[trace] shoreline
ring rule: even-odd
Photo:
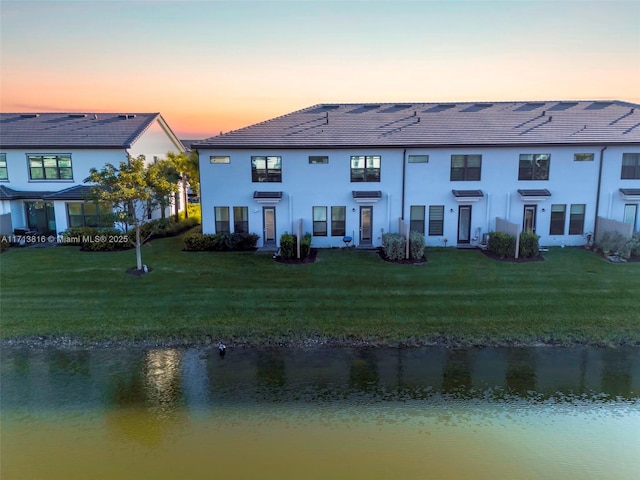
[[[221,339],[228,348],[243,348],[266,349],[281,348],[290,349],[327,348],[410,348],[441,347],[455,349],[486,348],[575,348],[579,347],[594,348],[640,348],[640,341],[628,341],[606,342],[574,339],[568,340],[481,339],[466,340],[442,337],[438,338],[416,338],[405,341],[389,341],[381,339],[318,337],[311,337],[302,339],[253,339],[249,338],[239,339]],[[212,337],[200,338],[160,338],[130,339],[120,338],[97,340],[91,340],[65,335],[59,336],[38,336],[7,338],[0,339],[0,349],[25,349],[36,350],[40,349],[87,350],[111,348],[116,349],[191,348],[217,348],[218,340]]]

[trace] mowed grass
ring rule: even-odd
[[[190,253],[182,251],[182,237],[156,240],[143,247],[143,262],[153,269],[144,277],[132,277],[125,270],[135,265],[135,251],[100,253],[81,252],[75,247],[12,249],[0,255],[0,334],[2,338],[70,336],[87,341],[134,341],[154,339],[179,342],[222,341],[261,344],[303,342],[307,339],[344,343],[361,341],[388,345],[441,343],[460,344],[484,344],[539,343],[623,345],[640,344],[640,263],[612,264],[595,254],[578,248],[550,249],[543,262],[507,263],[494,261],[476,250],[428,249],[429,262],[421,266],[392,264],[382,261],[375,252],[346,249],[319,250],[316,263],[299,265],[278,264],[268,253]]]

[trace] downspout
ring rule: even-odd
[[[605,146],[601,149],[600,154],[599,166],[598,179],[595,211],[594,226],[592,242],[596,243],[595,242],[597,237],[599,208],[600,203],[601,187],[603,164],[604,151],[609,147]]]
[[[406,166],[406,155],[407,149],[403,149],[403,163],[402,176],[401,207],[401,219],[404,223],[405,203],[405,188]]]

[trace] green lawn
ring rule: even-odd
[[[280,265],[267,253],[182,253],[182,237],[156,240],[143,247],[143,261],[154,270],[140,279],[124,272],[135,265],[135,252],[84,253],[73,247],[13,249],[0,255],[0,304],[1,338],[71,335],[85,341],[154,339],[193,342],[222,339],[230,343],[260,343],[301,342],[308,338],[340,342],[365,341],[388,344],[420,344],[442,342],[473,344],[544,343],[640,344],[640,263],[612,264],[591,252],[575,248],[550,249],[543,262],[513,264],[493,261],[478,251],[437,248],[428,250],[429,262],[421,266],[389,264],[381,260],[375,253],[348,249],[320,250],[315,264]]]

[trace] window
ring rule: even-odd
[[[73,180],[71,164],[71,154],[64,155],[28,155],[28,160],[31,180]]]
[[[441,205],[429,206],[429,236],[436,236],[443,235],[444,213],[444,206]]]
[[[248,207],[233,207],[234,225],[234,233],[249,233],[248,222]]]
[[[230,162],[230,157],[228,156],[210,156],[210,164],[229,164]]]
[[[313,236],[327,236],[327,207],[313,207]]]
[[[96,202],[91,202],[82,203],[76,202],[72,203],[70,202],[66,204],[68,219],[68,224],[70,228],[77,227],[93,227],[108,226],[101,221],[100,216],[100,210]]]
[[[594,159],[594,154],[592,153],[575,153],[574,156],[574,161],[593,161]]]
[[[351,182],[380,182],[380,174],[381,156],[351,156]]]
[[[550,154],[521,154],[519,158],[519,169],[518,180],[549,180]]]
[[[428,163],[429,161],[429,155],[409,155],[408,158],[408,163]]]
[[[579,235],[583,234],[584,230],[585,208],[585,204],[572,204],[570,208],[569,231],[568,233],[571,235]]]
[[[419,233],[424,235],[425,221],[425,206],[410,206],[410,231]]]
[[[624,153],[622,160],[622,166],[621,179],[640,179],[640,153]]]
[[[251,156],[252,174],[252,182],[282,182],[281,167],[281,156]]]
[[[328,156],[309,156],[308,159],[308,163],[311,164],[328,164],[329,158]]]
[[[6,154],[2,153],[0,155],[0,181],[7,180],[8,180],[8,174],[6,158]]]
[[[229,207],[214,207],[215,229],[215,233],[230,233]]]
[[[345,236],[346,232],[346,206],[332,206],[331,209],[331,236]]]
[[[479,181],[481,178],[481,163],[482,155],[451,155],[451,164],[450,181]]]
[[[566,205],[562,204],[553,204],[551,207],[550,230],[549,235],[564,235],[565,231]]]

